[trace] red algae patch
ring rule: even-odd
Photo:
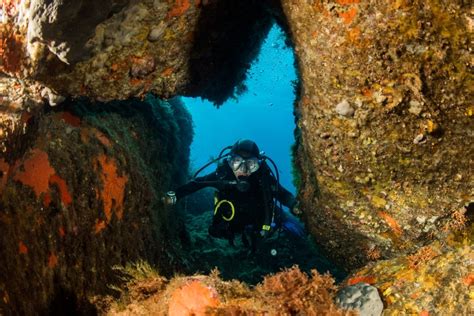
[[[6,185],[6,183],[8,178],[9,164],[7,163],[2,159],[0,159],[0,194],[2,193],[3,189]]]
[[[206,309],[210,307],[217,307],[220,303],[217,292],[212,288],[207,286],[200,281],[194,280],[173,292],[169,305],[168,312],[169,316],[177,316],[194,315],[199,316],[206,315]]]
[[[345,5],[358,4],[360,3],[360,0],[336,0],[337,3],[341,5]]]
[[[128,180],[128,176],[118,176],[117,171],[117,167],[114,159],[108,157],[102,154],[97,159],[103,172],[100,175],[103,184],[103,188],[100,192],[100,196],[103,201],[104,212],[106,216],[107,222],[110,222],[112,215],[112,207],[115,206],[115,213],[118,219],[122,219],[123,213],[123,205],[125,186]]]
[[[70,193],[69,192],[67,185],[64,179],[55,174],[50,177],[49,183],[52,185],[52,184],[56,184],[58,186],[61,198],[62,203],[67,206],[71,204],[73,200]]]
[[[14,168],[14,174],[13,179],[20,182],[24,185],[31,187],[35,193],[36,197],[39,198],[43,193],[43,206],[48,207],[52,201],[52,198],[50,192],[50,185],[56,185],[59,190],[61,202],[66,206],[68,206],[72,203],[73,199],[69,191],[66,181],[56,174],[55,170],[50,164],[48,154],[40,149],[33,149],[30,153],[30,157],[24,161],[23,166],[24,171],[19,171],[18,167]],[[2,187],[0,181],[0,192]]]
[[[463,283],[467,286],[472,286],[470,285],[474,284],[474,273],[470,274],[464,278],[463,279]]]
[[[357,14],[357,9],[355,8],[353,8],[347,11],[348,12],[343,12],[339,13],[340,19],[341,17],[345,24],[349,24],[353,21]]]
[[[57,266],[58,262],[58,256],[53,253],[51,253],[48,259],[48,266],[49,268],[53,268]]]
[[[167,77],[171,75],[172,73],[173,75],[174,69],[171,67],[167,67],[169,68],[164,69],[161,74],[163,77]]]
[[[80,127],[81,123],[81,119],[78,117],[69,112],[63,112],[60,117],[63,120],[70,125],[76,127]]]
[[[50,193],[49,192],[47,193],[43,196],[43,204],[45,207],[49,207],[50,203],[52,202],[52,198]]]
[[[28,253],[28,249],[26,245],[21,241],[19,243],[19,253],[22,254],[26,254]]]
[[[113,144],[111,142],[101,131],[94,129],[95,136],[97,137],[97,138],[104,146],[109,147]]]
[[[395,219],[385,212],[379,210],[378,215],[384,219],[387,224],[397,236],[401,236],[403,232],[400,226]]]
[[[347,282],[348,285],[354,285],[358,283],[365,283],[370,284],[372,285],[376,283],[376,278],[373,276],[357,276],[349,279]]]
[[[96,220],[95,227],[95,234],[101,233],[100,232],[104,229],[105,229],[106,225],[106,222],[102,220]]]
[[[49,188],[49,181],[51,176],[55,174],[55,170],[51,167],[47,153],[39,149],[32,149],[30,156],[24,163],[24,171],[18,172],[14,175],[14,180],[21,182],[21,183],[30,187],[33,189],[38,199],[42,193],[48,192]]]
[[[176,0],[174,7],[170,10],[168,14],[168,18],[180,16],[184,14],[190,7],[190,3],[189,0]]]

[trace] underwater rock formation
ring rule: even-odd
[[[166,273],[177,269],[179,253],[170,244],[177,240],[175,223],[159,205],[158,196],[173,180],[179,182],[185,176],[190,138],[189,118],[176,106],[153,100],[118,103],[71,104],[71,98],[86,97],[93,101],[123,100],[133,97],[145,98],[149,91],[164,99],[179,94],[204,97],[219,104],[235,92],[242,91],[246,72],[272,22],[272,13],[286,27],[294,44],[301,80],[300,98],[296,108],[300,136],[296,148],[296,161],[300,171],[299,200],[312,235],[335,261],[350,270],[378,260],[405,254],[422,258],[429,257],[462,276],[462,283],[453,284],[454,290],[464,293],[466,284],[472,287],[472,275],[466,275],[462,264],[468,249],[463,243],[450,243],[450,249],[426,246],[434,240],[449,241],[449,233],[463,223],[468,215],[465,205],[472,202],[473,162],[472,139],[473,100],[472,53],[469,46],[474,26],[472,10],[466,1],[286,0],[279,1],[237,0],[114,0],[96,1],[4,0],[0,13],[0,170],[0,309],[30,314],[72,297],[80,307],[85,296],[104,289],[113,276],[109,266],[143,258],[155,263]],[[451,312],[451,308],[415,301],[419,294],[402,288],[395,299],[412,304],[392,302],[391,293],[416,280],[411,271],[432,272],[436,266],[414,264],[407,269],[399,267],[411,257],[401,257],[363,269],[356,277],[381,288],[389,310],[437,310]],[[390,284],[382,275],[393,270],[407,274],[405,283]],[[213,296],[208,284],[190,283],[191,288]],[[441,301],[459,302],[444,292],[438,296]],[[275,298],[289,289],[282,285]],[[297,298],[280,297],[286,304]],[[50,107],[67,102],[55,111]]]
[[[0,27],[2,37],[1,48],[2,62],[0,70],[6,74],[16,78],[37,80],[51,88],[67,95],[79,95],[106,100],[123,99],[150,91],[163,96],[185,92],[182,88],[190,83],[202,89],[201,85],[209,86],[211,82],[222,87],[228,86],[232,88],[242,80],[251,60],[256,57],[261,42],[272,23],[271,17],[257,1],[152,1],[106,0],[98,4],[91,0],[76,2],[34,0],[30,1],[10,0],[3,3]],[[194,78],[195,74],[204,78]],[[230,78],[223,78],[224,73]]]
[[[455,212],[462,212],[466,204],[472,201],[473,165],[473,60],[470,45],[473,28],[472,8],[464,1],[373,1],[343,0],[325,1],[283,0],[282,4],[289,24],[301,75],[301,97],[298,107],[301,136],[296,158],[301,171],[300,197],[311,232],[335,260],[350,269],[361,266],[370,261],[413,251],[438,234],[437,222],[452,217]]]
[[[149,91],[164,98],[178,94],[203,95],[219,104],[234,92],[234,87],[243,82],[247,70],[272,22],[258,1],[129,1],[125,0],[95,1],[79,1],[7,0],[0,9],[0,195],[1,254],[0,313],[32,314],[36,311],[47,313],[67,301],[86,310],[85,295],[106,290],[113,275],[110,266],[141,258],[156,263],[162,273],[176,272],[186,257],[171,245],[179,242],[176,217],[170,219],[158,202],[162,191],[178,184],[186,176],[191,138],[190,121],[180,105],[170,106],[146,95]],[[144,103],[138,100],[109,104],[95,102],[127,99],[133,97],[148,98]],[[89,106],[85,99],[78,102],[69,100],[84,97],[93,101]],[[28,289],[32,294],[24,299],[21,294]],[[50,108],[63,103],[67,104],[56,110]]]
[[[366,283],[360,282],[356,284],[350,285],[345,287],[339,291],[335,300],[338,306],[344,309],[353,309],[357,311],[360,316],[381,316],[383,309],[383,304],[377,289]]]
[[[86,97],[100,101],[122,100],[132,97],[142,97],[149,92],[167,98],[178,94],[205,97],[219,104],[233,94],[236,86],[241,86],[251,62],[256,56],[262,41],[272,24],[272,19],[259,1],[206,1],[195,0],[173,1],[146,0],[142,1],[110,0],[98,2],[93,0],[81,1],[8,0],[3,2],[0,25],[0,72],[4,74],[0,78],[0,146],[3,147],[5,135],[10,134],[20,125],[18,111],[40,107],[46,102],[54,106],[68,97]]]
[[[436,241],[421,248],[414,253],[407,256],[402,256],[395,259],[385,260],[370,264],[357,272],[346,281],[348,285],[360,282],[368,283],[378,288],[385,305],[384,314],[389,315],[407,314],[412,315],[472,315],[474,311],[473,299],[474,295],[473,289],[474,285],[472,235],[474,231],[474,223],[471,222],[470,226],[464,231],[449,234],[444,242]]]
[[[315,269],[310,276],[294,267],[266,277],[263,281],[254,288],[250,288],[245,284],[238,281],[222,281],[217,270],[208,276],[198,275],[183,277],[176,277],[170,280],[162,277],[154,270],[142,263],[134,264],[121,269],[130,278],[123,291],[121,300],[115,300],[105,297],[96,297],[95,304],[102,307],[98,310],[103,314],[111,315],[259,315],[356,315],[349,311],[340,310],[333,302],[336,289],[330,276],[326,275],[320,275]]]
[[[177,259],[186,257],[179,250],[178,223],[169,219],[172,215],[160,202],[161,197],[171,184],[185,180],[192,134],[191,120],[183,105],[167,103],[149,96],[145,101],[134,100],[104,104],[89,104],[84,101],[72,102],[53,110],[43,111],[35,116],[22,116],[26,128],[25,135],[9,146],[16,149],[0,160],[0,230],[2,234],[0,241],[0,314],[23,314],[50,313],[62,305],[66,314],[75,308],[87,311],[86,295],[107,291],[107,285],[115,283],[113,266],[140,259],[152,262],[165,274],[174,273],[185,265]]]

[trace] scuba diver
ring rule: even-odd
[[[299,237],[303,237],[304,233],[301,224],[283,211],[281,204],[289,208],[292,213],[296,215],[300,214],[295,197],[290,192],[280,185],[278,170],[272,159],[260,152],[256,143],[250,140],[239,140],[233,146],[229,146],[223,149],[217,158],[209,162],[197,171],[191,181],[181,186],[174,191],[169,191],[163,199],[166,205],[174,205],[180,199],[205,187],[212,187],[216,189],[214,204],[214,216],[208,231],[212,237],[226,239],[233,245],[235,236],[240,233],[244,245],[251,248],[252,252],[256,251],[258,240],[271,236],[276,230],[283,229]],[[219,161],[217,169],[213,172],[201,177],[196,177],[200,172],[216,161]],[[271,162],[275,170],[275,174],[266,162]]]

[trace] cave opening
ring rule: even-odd
[[[258,145],[260,150],[275,161],[278,169],[281,185],[295,195],[297,194],[297,182],[298,172],[292,161],[292,148],[295,144],[295,135],[298,131],[295,122],[294,106],[298,97],[299,81],[293,49],[284,30],[275,22],[261,45],[259,54],[251,64],[246,74],[246,80],[236,86],[231,97],[223,103],[190,97],[181,98],[191,114],[194,124],[194,138],[191,148],[190,174],[192,175],[209,161],[217,157],[220,151],[240,139],[251,139]],[[265,241],[260,243],[255,254],[251,254],[238,237],[234,247],[227,240],[212,238],[208,233],[208,227],[212,221],[214,206],[214,188],[206,188],[187,196],[181,204],[182,212],[190,246],[190,255],[193,259],[193,272],[208,273],[216,267],[224,279],[237,279],[252,284],[260,282],[265,275],[296,265],[308,272],[313,268],[322,273],[329,271],[338,280],[343,280],[345,274],[324,257],[310,236],[298,237],[284,230],[280,230]],[[217,161],[203,171],[200,176],[213,172],[217,166]],[[284,211],[303,227],[303,223],[291,215],[287,207]]]

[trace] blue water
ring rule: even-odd
[[[261,150],[265,151],[266,155],[272,158],[279,168],[281,184],[291,192],[295,193],[295,188],[292,182],[291,169],[291,146],[294,142],[293,132],[295,127],[293,111],[293,105],[295,97],[292,81],[296,80],[297,76],[294,64],[294,55],[292,49],[284,45],[284,33],[276,24],[271,30],[261,49],[260,55],[250,68],[246,81],[247,91],[236,99],[230,99],[218,108],[208,101],[197,98],[182,98],[193,118],[194,123],[195,137],[191,149],[191,170],[196,170],[210,160],[210,157],[216,157],[222,148],[233,144],[239,139],[250,139],[255,141]],[[214,170],[215,166],[211,166],[200,175],[206,174]]]

